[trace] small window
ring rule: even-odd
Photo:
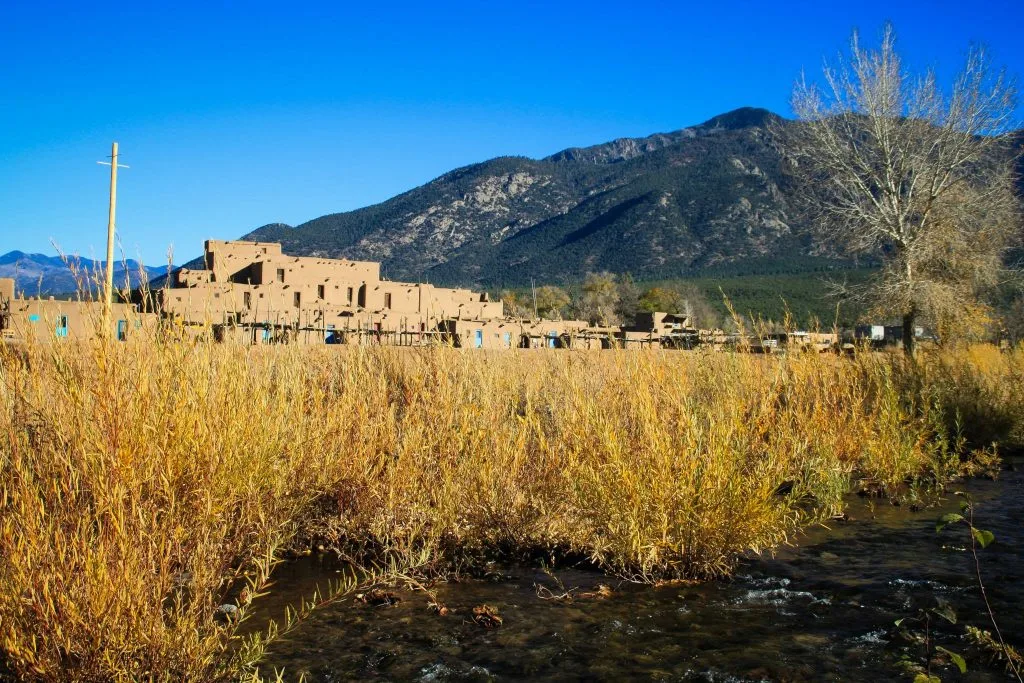
[[[35,323],[35,322],[39,322],[40,318],[41,317],[37,314],[33,314],[29,315],[29,321]]]
[[[248,292],[243,292],[243,304],[245,308],[251,308],[251,294]]]
[[[386,308],[390,309],[392,305],[392,297],[391,293],[385,293],[384,302],[385,309]]]
[[[354,291],[352,287],[348,287],[347,290],[347,302],[350,306],[353,302],[353,299]]]
[[[279,268],[278,270],[277,268],[277,278],[278,282],[283,283],[285,280],[285,271],[283,268]]]
[[[300,307],[301,305],[301,293],[299,292],[295,292],[294,295],[294,306],[296,307]]]
[[[325,286],[323,285],[318,285],[317,290],[318,294],[318,298],[322,300],[323,299],[325,298]]]

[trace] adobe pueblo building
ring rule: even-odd
[[[68,301],[49,298],[28,298],[16,296],[14,279],[0,277],[0,342],[15,342],[31,336],[41,341],[70,338],[81,338],[100,333],[103,317],[103,303],[99,301]],[[118,340],[125,340],[133,331],[157,322],[156,315],[140,313],[136,305],[127,303],[113,303],[111,309],[109,333]]]
[[[212,335],[216,340],[250,344],[287,343],[419,346],[437,344],[486,349],[531,348],[692,348],[703,345],[721,347],[725,340],[721,332],[693,329],[687,316],[662,313],[644,313],[630,326],[597,327],[580,320],[534,320],[505,317],[502,301],[490,301],[487,294],[459,288],[443,288],[424,283],[406,283],[381,279],[379,262],[287,256],[279,243],[206,240],[204,247],[204,269],[181,268],[170,275],[164,286],[136,300],[155,305],[147,313],[128,303],[113,304],[108,334],[123,341],[135,330],[159,323],[185,338]],[[102,304],[94,301],[56,301],[15,297],[13,280],[0,280],[0,330],[6,340],[17,340],[33,336],[39,340],[82,337],[100,333]]]
[[[215,325],[219,335],[233,335],[252,343],[279,341],[306,343],[377,343],[416,345],[441,336],[443,320],[494,320],[503,318],[503,303],[490,301],[487,295],[464,289],[438,288],[429,284],[393,282],[380,278],[380,263],[284,255],[279,243],[208,240],[204,249],[205,270],[181,269],[174,273],[169,288],[158,290],[159,308],[165,316],[189,326],[209,323]]]

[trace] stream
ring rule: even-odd
[[[992,630],[977,585],[966,526],[954,526],[936,534],[935,523],[943,513],[960,509],[952,490],[920,512],[854,496],[848,500],[848,519],[809,529],[772,555],[746,557],[732,579],[700,584],[677,584],[654,587],[624,583],[589,569],[558,568],[554,573],[564,589],[538,567],[503,567],[493,580],[473,580],[437,585],[437,598],[454,612],[441,617],[423,592],[394,590],[401,601],[393,606],[372,606],[348,600],[319,610],[288,639],[273,644],[267,668],[284,669],[285,680],[330,681],[364,680],[442,681],[540,680],[769,681],[869,681],[914,679],[898,664],[902,656],[923,662],[924,646],[900,636],[894,622],[947,600],[959,618],[955,626],[933,616],[928,627],[935,643],[965,655],[969,669],[962,675],[946,658],[931,669],[945,681],[1011,681],[1000,665],[990,663],[965,640],[965,624]],[[988,596],[1007,642],[1024,647],[1024,468],[1019,461],[995,481],[971,481],[960,486],[976,500],[976,526],[993,532],[997,541],[978,553]],[[329,556],[314,556],[281,565],[253,623],[279,614],[337,574],[339,568]],[[473,607],[483,604],[496,608],[504,624],[487,630],[472,621]],[[576,588],[573,600],[541,599],[537,584],[557,594]],[[612,588],[611,595],[585,597],[602,583]],[[924,635],[924,623],[909,625],[912,632]]]

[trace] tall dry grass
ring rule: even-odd
[[[233,626],[217,622],[214,611],[244,590],[251,596],[260,590],[282,545],[289,540],[302,511],[335,481],[338,448],[346,422],[338,413],[309,408],[326,403],[323,389],[304,380],[300,355],[289,348],[276,357],[233,353],[207,345],[155,344],[141,336],[121,345],[96,342],[27,346],[17,352],[4,351],[0,389],[0,557],[0,649],[21,678],[49,680],[170,679],[209,680],[239,675],[249,668]]]
[[[248,347],[207,343],[170,343],[147,331],[123,343],[88,341],[0,350],[0,647],[9,667],[21,678],[43,680],[174,679],[215,680],[254,673],[261,643],[239,638],[236,622],[216,619],[221,603],[245,605],[266,586],[275,558],[292,543],[332,543],[358,563],[388,561],[425,572],[474,567],[495,555],[568,554],[585,556],[609,572],[642,581],[725,576],[741,553],[772,548],[808,521],[837,513],[852,484],[896,495],[916,481],[943,481],[963,471],[971,445],[1019,440],[1024,406],[1014,387],[1024,366],[1024,354],[976,350],[941,354],[916,364],[870,353],[853,359],[812,355],[780,357],[674,352],[478,352],[443,349]],[[977,418],[994,422],[990,431],[955,429]]]

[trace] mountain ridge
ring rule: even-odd
[[[637,277],[671,277],[744,260],[775,259],[795,254],[822,266],[822,261],[849,264],[827,245],[815,242],[793,216],[785,192],[785,178],[769,124],[784,119],[766,109],[746,107],[716,116],[698,125],[639,138],[622,138],[592,146],[567,148],[541,159],[507,155],[458,168],[386,201],[349,212],[329,214],[294,227],[276,223],[253,230],[244,238],[282,242],[287,253],[381,261],[384,271],[393,277],[474,286],[522,285],[532,279],[554,282],[579,281],[588,270],[630,272]]]
[[[13,250],[0,256],[0,277],[15,279],[16,290],[29,296],[66,295],[79,291],[79,282],[75,271],[90,278],[95,274],[102,274],[106,262],[75,256],[62,257]],[[114,279],[116,287],[137,286],[142,272],[140,263],[132,258],[114,263]],[[145,267],[144,272],[149,282],[167,273],[168,266],[157,268]]]

